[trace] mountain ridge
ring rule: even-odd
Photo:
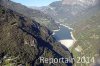
[[[63,23],[61,22],[66,23],[68,23],[66,24],[71,26],[71,24],[73,24],[80,21],[77,20],[81,20],[84,19],[89,18],[94,15],[95,15],[95,14],[97,12],[99,12],[100,8],[99,7],[100,4],[97,4],[93,6],[89,6],[85,7],[78,4],[70,5],[72,4],[66,4],[68,5],[64,4],[66,5],[62,4],[62,1],[56,1],[50,4],[50,5],[46,7],[42,7],[37,10],[39,10],[45,13],[46,14],[51,15],[49,16],[53,16],[51,17],[55,19],[55,21]],[[95,12],[94,14],[90,12]],[[95,6],[95,11],[94,9]],[[89,13],[90,13],[91,13],[90,15]]]
[[[40,23],[40,24],[45,26],[52,30],[54,29],[58,29],[58,27],[55,22],[52,18],[53,17],[51,17],[48,15],[40,11],[35,9],[31,9],[19,3],[16,3],[10,0],[1,0],[1,5],[4,6],[4,7],[12,10],[24,15],[24,16],[29,17],[32,19],[33,19]],[[52,26],[54,27],[51,27]]]

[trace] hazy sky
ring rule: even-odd
[[[23,5],[30,6],[36,6],[40,7],[41,6],[47,6],[48,5],[54,1],[60,1],[58,0],[12,0],[12,1],[23,4]]]

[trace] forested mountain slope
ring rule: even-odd
[[[74,56],[78,57],[76,56],[80,57],[84,57],[82,56],[86,57],[95,58],[94,60],[96,60],[96,58],[100,57],[100,13],[95,14],[97,15],[91,16],[93,17],[86,19],[88,20],[83,20],[82,22],[78,23],[74,26],[75,32],[74,30],[74,35],[77,41],[75,45],[72,50],[72,51],[74,55]],[[90,61],[92,60],[89,60],[89,63],[83,63],[83,66],[93,66],[91,65],[90,64],[94,63]],[[80,50],[80,52],[79,52],[75,50],[76,48]],[[81,64],[81,63],[77,65],[78,66],[82,65]],[[100,62],[99,65],[96,66],[99,66],[100,64]]]
[[[47,64],[43,63],[45,64],[39,62],[39,57],[44,56],[42,57],[51,58],[49,57],[56,58],[64,57],[65,58],[72,57],[72,56],[68,50],[63,48],[61,44],[55,41],[56,40],[52,37],[51,33],[52,34],[46,27],[42,26],[34,20],[31,20],[30,18],[23,16],[23,15],[16,12],[10,9],[8,9],[0,5],[0,65],[2,66],[6,66],[4,65],[9,66],[9,65],[16,66],[20,65],[31,66],[48,66],[52,65],[59,66],[64,66],[69,65],[67,66],[72,66],[71,62],[70,64],[59,63],[53,64]]]

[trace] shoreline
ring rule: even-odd
[[[74,41],[74,44],[77,40],[75,38],[72,31],[71,33],[70,31],[71,35],[71,36]]]
[[[61,25],[68,28],[69,29],[73,30],[74,29],[70,27],[62,24],[59,25]]]
[[[52,35],[56,34],[54,33],[60,30],[60,28],[57,30],[51,30],[53,31]]]

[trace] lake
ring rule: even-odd
[[[72,29],[67,27],[67,26],[60,24],[59,29],[60,30],[56,30],[54,31],[54,35],[53,35],[58,42],[59,42],[68,48],[70,48],[75,42],[75,40],[72,34]]]
[[[55,36],[56,40],[59,40],[57,41],[67,39],[72,39],[70,31],[71,33],[72,30],[67,27],[66,27],[62,25],[58,26],[60,27],[59,31],[55,31],[54,38]]]

